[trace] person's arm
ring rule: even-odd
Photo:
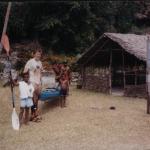
[[[67,86],[68,88],[69,84],[69,82],[66,78],[65,83]]]
[[[40,79],[42,85],[42,73],[45,71],[41,61],[40,62]]]
[[[18,80],[12,80],[12,85],[14,86],[18,86],[19,84]]]
[[[42,73],[43,71],[44,73],[45,69],[41,61],[40,62],[40,67]]]
[[[23,72],[24,73],[28,72],[30,68],[30,61],[28,61],[25,66]]]
[[[61,78],[59,81],[61,86],[62,84],[63,86],[63,82],[64,82]]]

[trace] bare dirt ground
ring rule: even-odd
[[[30,125],[28,126],[23,125],[19,131],[14,131],[11,126],[11,116],[12,108],[10,94],[10,90],[7,88],[1,88],[0,91],[1,100],[0,107],[0,150],[150,150],[150,115],[146,115],[146,100],[142,99],[119,97],[111,96],[98,93],[91,92],[83,90],[78,90],[71,86],[70,96],[68,98],[68,106],[65,108],[61,108],[51,103],[40,103],[41,111],[43,119],[41,123],[36,123],[30,122]],[[16,99],[17,104],[16,109],[19,114],[19,104],[18,93]],[[117,110],[110,110],[109,107],[111,106],[115,106]]]

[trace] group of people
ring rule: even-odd
[[[20,125],[22,125],[22,123],[28,124],[29,120],[32,121],[37,122],[41,121],[42,118],[39,116],[38,107],[38,103],[39,97],[41,90],[41,73],[43,69],[42,62],[41,64],[40,58],[41,60],[42,50],[40,49],[36,49],[33,53],[33,58],[28,61],[27,62],[22,73],[21,74],[23,80],[20,81],[16,80],[13,81],[13,85],[17,85],[19,86],[20,102],[20,111],[19,115]],[[29,119],[29,113],[31,107],[31,114]]]
[[[19,81],[13,81],[13,85],[17,85],[19,86],[20,100],[20,111],[19,115],[20,125],[22,125],[22,123],[27,124],[29,123],[29,120],[35,122],[40,122],[42,119],[39,114],[38,104],[40,93],[41,93],[42,85],[41,81],[42,77],[42,71],[44,71],[41,60],[42,52],[42,50],[37,48],[33,53],[33,58],[32,58],[28,61],[27,62],[21,75],[23,80]],[[61,64],[53,63],[53,64],[52,68],[55,73],[56,77],[56,80],[59,84],[61,88],[60,92],[62,97],[62,104],[61,104],[63,107],[66,106],[66,97],[68,94],[69,90],[69,86],[71,78],[70,70],[66,63]],[[31,109],[31,116],[30,113],[30,107]]]

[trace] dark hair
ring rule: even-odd
[[[32,43],[32,44],[31,48],[33,53],[34,55],[37,51],[38,52],[42,53],[42,47],[39,42],[38,40],[34,40]]]
[[[37,48],[33,50],[33,54],[36,54],[34,53],[38,52],[42,54],[42,49],[41,48]]]
[[[23,78],[25,75],[29,75],[29,71],[25,72],[22,72],[21,75]]]

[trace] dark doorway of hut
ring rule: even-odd
[[[118,69],[120,68],[113,68],[112,75],[112,87],[111,91],[112,95],[119,96],[123,96],[124,94],[123,78],[123,74],[121,70]]]
[[[124,74],[123,67],[124,69],[123,65],[124,66],[122,59],[123,61],[122,52],[123,51],[112,51],[112,55],[111,53],[112,57],[111,70],[111,94],[117,96],[123,96],[124,94]]]

